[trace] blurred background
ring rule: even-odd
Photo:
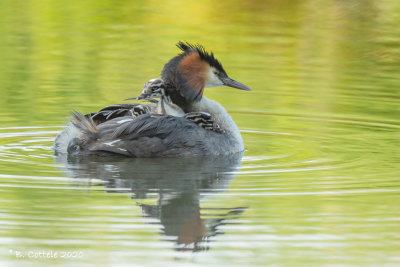
[[[221,264],[255,266],[276,265],[326,265],[333,264],[394,266],[400,264],[400,153],[399,149],[400,133],[400,2],[396,0],[302,0],[194,1],[19,0],[1,0],[0,5],[0,211],[0,262],[3,266],[70,264],[122,265],[126,264],[175,265]],[[157,179],[143,187],[144,180],[131,180],[146,175],[166,163],[151,163],[148,170],[132,169],[121,163],[98,162],[93,166],[88,163],[56,161],[51,148],[55,136],[66,122],[71,111],[91,112],[139,94],[144,83],[159,76],[164,64],[179,52],[175,45],[179,40],[202,44],[221,61],[228,75],[254,89],[251,93],[227,88],[207,88],[204,95],[224,105],[241,129],[247,150],[240,163],[231,164],[229,170],[200,164],[211,175],[188,184],[190,189],[173,186],[184,182],[177,180],[161,185]],[[30,251],[35,249],[84,251],[84,258],[50,260],[19,258],[12,251]],[[186,177],[205,171],[199,168],[187,170]],[[162,217],[161,207],[177,216]],[[163,189],[176,194],[162,198]],[[114,188],[118,193],[108,194],[107,188]],[[186,207],[179,206],[184,202],[197,203]],[[218,178],[221,171],[230,177]],[[182,252],[182,243],[191,252]],[[224,186],[216,186],[219,178]],[[164,176],[159,172],[152,177]]]
[[[137,94],[148,79],[159,76],[164,64],[179,51],[174,45],[180,40],[200,43],[217,55],[230,75],[254,88],[256,93],[245,94],[227,89],[208,89],[206,94],[218,100],[230,99],[228,107],[238,110],[278,110],[282,112],[297,111],[299,105],[304,113],[329,113],[375,117],[386,116],[395,120],[399,113],[398,107],[399,37],[400,4],[395,0],[374,1],[370,0],[360,1],[322,1],[226,1],[197,3],[188,1],[62,1],[23,1],[2,1],[0,13],[0,67],[1,111],[2,124],[7,126],[14,125],[58,124],[70,110],[77,109],[86,112]],[[348,101],[349,96],[357,97],[357,101]]]

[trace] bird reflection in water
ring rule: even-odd
[[[219,193],[228,188],[230,182],[234,177],[241,163],[242,153],[238,153],[233,155],[212,157],[174,158],[155,158],[149,159],[141,158],[101,157],[96,156],[84,157],[71,157],[64,155],[57,155],[56,160],[69,177],[75,178],[102,179],[105,183],[105,191],[109,193],[116,192],[130,192],[133,199],[141,200],[157,195],[157,201],[156,205],[140,204],[143,217],[158,219],[162,227],[162,234],[166,236],[168,240],[174,240],[178,251],[197,251],[208,250],[210,238],[223,233],[219,228],[225,224],[232,224],[234,220],[247,208],[243,207],[217,208],[201,208],[200,202],[202,198]]]

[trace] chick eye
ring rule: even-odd
[[[217,75],[218,75],[218,72],[217,71],[213,71],[214,74]]]

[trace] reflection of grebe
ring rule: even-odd
[[[164,67],[162,74],[161,86],[163,90],[164,111],[159,114],[152,112],[150,106],[144,106],[144,112],[133,112],[129,108],[129,103],[125,110],[130,112],[119,111],[119,115],[100,120],[96,120],[95,116],[90,114],[86,116],[75,114],[71,124],[61,133],[56,137],[55,146],[56,152],[72,154],[99,154],[110,153],[123,155],[131,157],[174,157],[212,155],[224,155],[243,151],[244,147],[241,135],[236,125],[230,116],[220,104],[203,96],[204,87],[228,86],[244,90],[251,90],[250,88],[228,77],[220,62],[210,53],[206,52],[202,46],[179,42],[177,46],[184,52],[169,61]],[[207,127],[210,123],[219,127]],[[171,112],[167,107],[175,107]]]
[[[197,251],[206,250],[211,246],[209,242],[217,235],[223,234],[223,225],[233,223],[246,208],[238,206],[232,206],[226,203],[204,207],[202,201],[209,196],[216,196],[226,190],[237,172],[241,162],[242,153],[223,156],[176,158],[137,158],[115,157],[99,157],[95,155],[70,157],[65,154],[56,155],[56,161],[69,177],[76,178],[76,182],[88,181],[97,185],[101,179],[106,193],[130,193],[132,198],[137,200],[142,212],[142,217],[154,219],[146,220],[150,224],[157,223],[160,227],[161,239],[165,239],[174,243],[177,250],[184,251]]]
[[[166,201],[159,199],[157,205],[151,205],[145,204],[141,205],[142,213],[146,216],[152,218],[159,219],[163,227],[162,233],[167,236],[175,237],[176,249],[180,251],[200,251],[209,249],[208,243],[212,237],[222,233],[221,228],[224,224],[228,224],[227,220],[235,220],[247,207],[223,208],[204,209],[200,207],[199,195],[192,192],[181,193]]]

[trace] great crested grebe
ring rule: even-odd
[[[206,52],[203,46],[180,42],[177,45],[183,52],[173,58],[163,67],[161,79],[151,80],[150,84],[146,84],[141,96],[151,100],[154,95],[160,96],[160,101],[149,105],[135,104],[123,104],[106,107],[98,112],[85,115],[74,113],[71,123],[56,138],[54,146],[56,153],[67,153],[73,155],[86,155],[93,154],[100,155],[117,154],[132,157],[177,157],[233,154],[244,150],[243,142],[239,129],[225,109],[217,102],[203,96],[204,87],[227,86],[243,90],[252,91],[249,87],[228,77],[220,62],[214,57],[213,53]]]

